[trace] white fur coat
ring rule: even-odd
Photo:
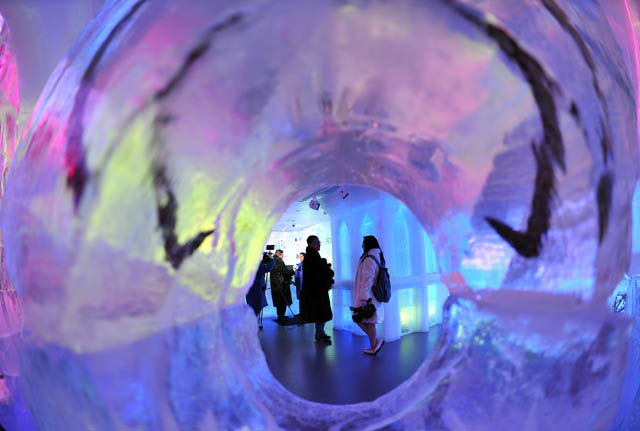
[[[378,323],[382,322],[384,315],[383,305],[375,299],[372,293],[372,285],[376,282],[379,270],[377,263],[371,258],[364,258],[359,261],[355,279],[355,285],[353,291],[353,306],[358,307],[364,305],[367,299],[371,298],[373,303],[376,307],[376,312],[371,318],[363,320],[363,323]],[[367,254],[375,257],[381,263],[380,252],[379,248],[370,249]]]

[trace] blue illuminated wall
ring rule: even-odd
[[[341,221],[339,229],[339,241],[337,246],[338,250],[339,262],[350,262],[351,254],[352,256],[349,230],[346,225],[345,221]],[[349,279],[353,278],[352,273],[352,265],[342,264],[340,267],[340,279]]]
[[[388,341],[394,340],[409,332],[428,331],[430,326],[441,322],[441,307],[449,293],[442,283],[439,275],[436,254],[428,234],[405,205],[390,195],[369,188],[349,186],[349,197],[343,200],[337,194],[323,198],[323,204],[327,207],[331,217],[332,236],[339,239],[333,242],[333,253],[336,269],[336,282],[332,292],[332,300],[334,315],[333,328],[347,330],[363,335],[362,331],[352,322],[349,307],[352,303],[352,292],[357,264],[362,251],[361,245],[363,236],[374,235],[378,238],[386,258],[392,282],[392,300],[385,305],[384,322],[379,325],[378,332]]]

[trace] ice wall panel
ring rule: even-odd
[[[2,176],[0,180],[0,202],[3,198],[5,190],[5,181],[8,170],[15,151],[18,135],[19,95],[19,88],[18,71],[12,39],[8,24],[0,14],[0,151],[0,172]],[[0,290],[12,290],[7,276],[4,246],[0,255]],[[0,246],[2,241],[0,236]]]
[[[333,253],[341,257],[336,263],[335,285],[332,289],[334,328],[349,330],[360,335],[366,335],[351,319],[352,292],[355,272],[361,255],[362,233],[376,236],[383,250],[392,281],[393,300],[383,306],[385,310],[384,322],[378,325],[378,333],[387,341],[393,341],[410,332],[429,330],[429,320],[436,324],[441,322],[441,307],[447,295],[440,295],[436,284],[441,282],[436,263],[436,254],[424,229],[403,203],[389,195],[380,191],[352,185],[347,185],[349,196],[343,199],[338,193],[323,197],[322,206],[327,207],[331,217],[332,232],[339,240],[333,244]]]
[[[0,14],[0,176],[0,204],[3,200],[5,191],[5,181],[15,150],[18,136],[19,94],[18,70],[12,38],[8,24]],[[7,273],[5,247],[3,239],[2,230],[0,230],[0,373],[9,376],[19,376],[19,364],[17,350],[20,333],[23,327],[23,302],[13,287]],[[0,402],[6,401],[8,391],[4,397],[0,394]]]

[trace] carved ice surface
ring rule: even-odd
[[[0,423],[8,429],[26,428],[31,421],[31,415],[18,387],[20,370],[19,357],[20,334],[23,327],[23,303],[21,298],[13,287],[7,273],[4,245],[0,231],[0,376]],[[0,203],[4,198],[5,180],[9,165],[15,151],[17,136],[17,123],[19,108],[18,70],[9,26],[0,14]]]
[[[31,118],[8,177],[1,221],[10,278],[25,300],[26,325],[21,352],[22,386],[40,430],[184,429],[373,429],[392,424],[394,429],[602,429],[613,423],[618,405],[632,405],[638,386],[637,376],[621,390],[626,364],[630,320],[606,308],[607,300],[629,265],[632,193],[637,179],[638,156],[634,82],[628,61],[597,2],[484,0],[414,1],[232,1],[108,0],[51,77]],[[435,350],[411,379],[374,402],[346,406],[322,405],[296,398],[271,376],[258,342],[255,318],[242,302],[272,224],[292,201],[329,184],[357,184],[378,188],[402,200],[425,226],[438,253],[441,275],[452,294],[445,305],[442,335]],[[624,414],[617,423],[621,429],[634,426]]]
[[[18,71],[8,25],[0,14],[0,176],[0,202],[4,197],[5,176],[11,159],[15,150],[17,135],[17,120],[19,109],[18,78]],[[18,375],[17,334],[21,331],[23,322],[22,315],[22,301],[17,293],[13,288],[7,274],[5,256],[1,233],[0,234],[0,374],[4,374],[14,376]]]

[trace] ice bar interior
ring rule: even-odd
[[[640,428],[640,196],[638,184],[639,3],[635,1],[507,0],[368,1],[220,0],[93,0],[89,2],[29,0],[0,3],[0,234],[0,425],[9,430],[164,430],[229,429],[407,430],[584,429],[631,430]],[[289,207],[309,195],[339,185],[351,191],[348,200],[325,194],[325,236],[330,237],[337,284],[332,292],[334,331],[355,331],[348,314],[351,283],[362,235],[375,232],[389,251],[394,293],[380,331],[389,342],[437,323],[441,331],[436,346],[413,375],[396,388],[370,402],[342,405],[319,404],[294,395],[273,377],[259,343],[256,317],[243,301],[265,244],[274,238],[286,244],[286,235],[273,230]]]

